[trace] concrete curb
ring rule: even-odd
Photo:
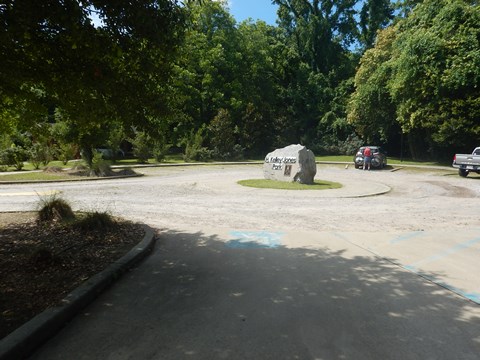
[[[379,184],[384,188],[382,189],[378,188],[377,190],[367,193],[352,195],[339,196],[339,198],[360,198],[373,197],[383,195],[389,193],[392,189],[388,186],[384,184]]]
[[[124,273],[149,254],[153,249],[155,242],[154,232],[150,227],[143,225],[145,232],[143,240],[124,256],[109,266],[108,268],[92,277],[70,293],[62,301],[61,305],[47,309],[8,335],[0,341],[0,360],[23,359],[29,356],[40,346],[52,337],[69,321],[91,302]]]

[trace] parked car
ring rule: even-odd
[[[387,153],[379,146],[368,146],[371,150],[372,154],[371,165],[374,168],[380,168],[378,169],[384,168],[387,164]],[[358,150],[354,156],[353,159],[356,169],[363,167],[364,160],[364,156],[363,152],[367,146],[361,146]]]
[[[480,147],[478,147],[473,150],[472,154],[455,154],[453,161],[452,166],[459,169],[459,176],[466,177],[471,172],[475,172],[480,175]]]

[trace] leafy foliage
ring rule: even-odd
[[[11,147],[1,150],[0,151],[0,165],[13,166],[18,171],[24,167],[24,163],[28,157],[28,153],[24,148],[20,146],[12,145]]]
[[[93,147],[93,135],[113,118],[129,126],[134,123],[148,125],[148,118],[167,113],[165,86],[171,74],[171,60],[183,36],[184,9],[173,0],[116,1],[112,2],[99,0],[77,1],[9,1],[0,7],[0,21],[5,28],[0,34],[2,53],[0,60],[0,92],[4,106],[0,112],[2,128],[8,128],[17,124],[25,129],[31,124],[52,115],[52,109],[61,107],[65,118],[72,122],[77,130],[77,141],[84,149]],[[95,13],[102,22],[95,25],[90,18]]]
[[[105,159],[104,158],[102,153],[98,151],[94,151],[93,156],[90,163],[87,162],[87,166],[90,170],[90,175],[93,176],[98,176],[102,177],[106,176],[110,176],[112,172],[111,169],[111,162]]]
[[[53,1],[14,0],[0,6],[0,21],[5,26],[0,35],[0,132],[7,135],[26,134],[30,142],[16,141],[15,146],[28,149],[37,165],[42,160],[41,149],[55,149],[65,163],[80,151],[90,167],[94,166],[94,149],[106,146],[116,152],[129,139],[139,160],[144,163],[151,155],[161,162],[171,146],[183,148],[187,160],[236,159],[244,155],[255,157],[292,143],[302,143],[319,153],[348,152],[362,142],[381,143],[394,153],[407,141],[411,155],[428,153],[434,157],[459,144],[466,150],[477,142],[479,131],[479,5],[475,2],[460,0],[408,0],[396,2],[385,0],[272,0],[278,7],[277,27],[251,19],[238,24],[229,12],[227,2],[214,0],[190,1],[163,0],[117,1],[93,0],[81,1]]]
[[[378,134],[383,140],[392,135],[390,130],[396,126],[408,135],[411,155],[416,156],[427,151],[433,156],[442,154],[442,149],[459,144],[465,150],[474,147],[480,133],[478,121],[480,117],[480,8],[462,0],[440,1],[426,0],[414,8],[405,19],[400,20],[396,25],[381,32],[375,47],[365,53],[355,79],[356,91],[351,100],[349,110],[349,118],[363,136],[374,138]]]
[[[151,154],[151,140],[148,134],[144,131],[135,131],[134,138],[130,139],[133,146],[133,152],[139,163],[147,163],[149,158]]]

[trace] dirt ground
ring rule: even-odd
[[[36,214],[31,212],[23,213],[0,213],[0,339],[47,308],[55,305],[74,289],[87,279],[104,269],[126,253],[143,238],[143,231],[139,225],[123,221],[117,221],[116,226],[105,231],[81,231],[69,225],[56,224],[50,225],[36,223]]]

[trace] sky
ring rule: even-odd
[[[275,25],[276,17],[277,5],[272,5],[272,0],[228,0],[228,5],[231,15],[233,15],[236,21],[240,22],[249,18],[253,18],[253,21],[262,20],[271,25]]]

